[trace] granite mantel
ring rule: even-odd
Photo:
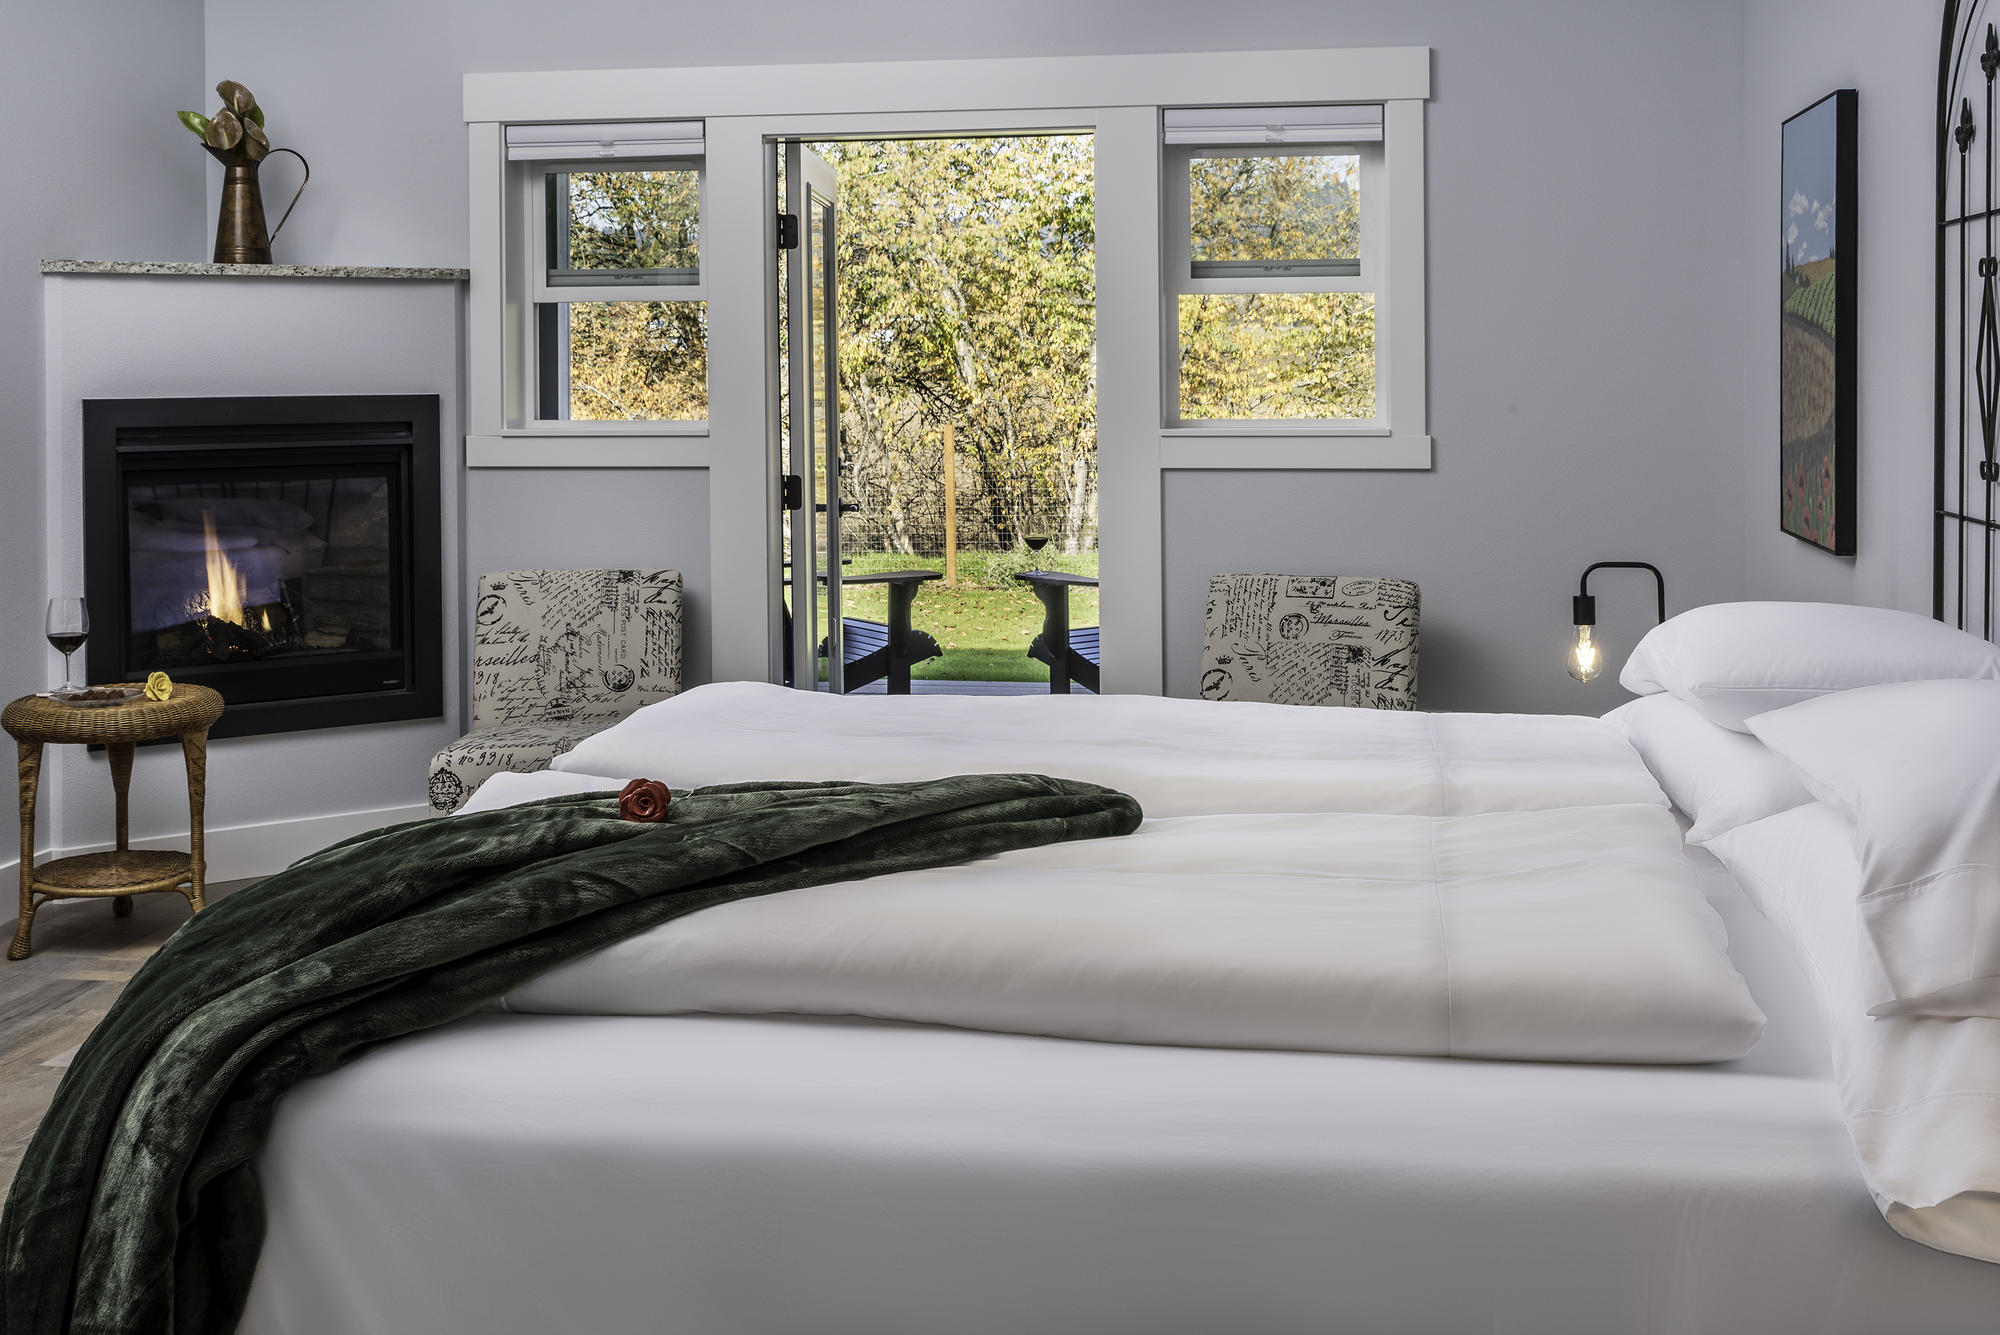
[[[127,275],[165,277],[196,277],[389,280],[414,281],[463,281],[469,278],[468,268],[343,265],[231,264],[187,261],[128,261],[45,259],[40,265],[43,275]]]

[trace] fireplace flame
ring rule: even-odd
[[[247,626],[243,602],[246,586],[243,576],[227,558],[220,545],[211,511],[203,511],[205,563],[207,583],[207,615],[238,626]]]

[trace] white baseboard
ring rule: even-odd
[[[205,831],[206,880],[215,883],[262,877],[277,872],[303,856],[345,838],[388,825],[423,819],[430,811],[423,803],[368,811],[328,814],[225,828],[210,827]],[[133,840],[135,848],[187,848],[187,837],[183,834]],[[109,849],[110,841],[49,851],[37,855],[43,860]],[[0,864],[0,889],[17,881],[19,862],[17,858]]]

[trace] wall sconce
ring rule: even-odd
[[[1600,561],[1587,566],[1580,580],[1579,592],[1573,600],[1574,638],[1567,657],[1566,667],[1570,677],[1581,683],[1588,683],[1600,674],[1602,667],[1602,652],[1593,635],[1596,622],[1595,599],[1588,591],[1588,581],[1592,572],[1606,568],[1647,570],[1655,577],[1658,593],[1658,618],[1661,623],[1666,619],[1666,607],[1664,577],[1658,568],[1647,562],[1617,561]]]

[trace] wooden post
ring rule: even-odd
[[[955,482],[955,424],[948,419],[944,431],[944,465],[943,474],[944,496],[944,584],[955,585],[957,548]]]
[[[129,851],[129,785],[134,761],[135,745],[129,742],[107,744],[106,750],[115,797],[115,839],[117,852]],[[125,917],[131,914],[133,907],[132,896],[120,895],[113,898],[113,912],[115,917]]]
[[[20,879],[20,902],[17,931],[7,951],[9,960],[23,960],[29,955],[32,924],[37,905],[34,893],[35,877],[34,853],[36,808],[43,749],[43,743],[17,740],[21,853],[19,865]]]

